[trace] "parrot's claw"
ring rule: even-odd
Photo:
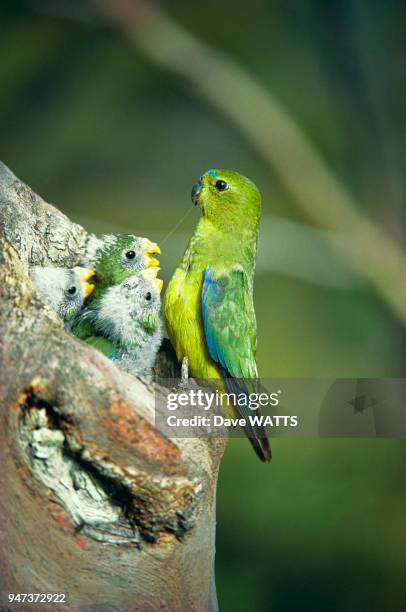
[[[189,378],[189,361],[187,356],[185,356],[182,361],[181,370],[181,378],[183,383],[187,383],[187,382]]]

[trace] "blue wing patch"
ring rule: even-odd
[[[220,303],[223,297],[224,287],[220,282],[216,280],[210,268],[205,269],[201,301],[203,323],[205,336],[210,356],[216,363],[220,364],[223,369],[227,372],[227,366],[222,356],[222,350],[217,341],[214,331],[211,326],[208,315],[209,309],[213,312]]]

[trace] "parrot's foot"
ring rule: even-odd
[[[188,358],[189,357],[185,356],[182,361],[181,370],[181,378],[184,383],[188,381],[189,375],[189,363]]]

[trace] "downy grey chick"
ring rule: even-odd
[[[76,267],[72,269],[67,268],[47,267],[41,267],[37,266],[31,268],[29,272],[31,278],[37,290],[49,303],[58,316],[62,319],[67,326],[80,311],[86,298],[93,292],[94,285],[88,282],[94,276],[94,272],[86,268]]]

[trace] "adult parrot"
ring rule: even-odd
[[[180,362],[187,356],[189,371],[193,377],[203,379],[224,379],[224,383],[219,384],[238,396],[251,393],[255,389],[258,376],[256,361],[256,321],[253,298],[253,281],[256,257],[258,229],[261,212],[261,194],[252,181],[234,171],[216,169],[207,171],[192,188],[192,201],[201,207],[202,215],[177,269],[169,284],[164,297],[164,312],[168,333]],[[245,431],[261,461],[267,462],[271,461],[271,451],[265,427],[251,424],[247,416],[254,411],[236,401],[231,408],[232,413],[246,419]],[[230,413],[230,405],[225,409]]]

